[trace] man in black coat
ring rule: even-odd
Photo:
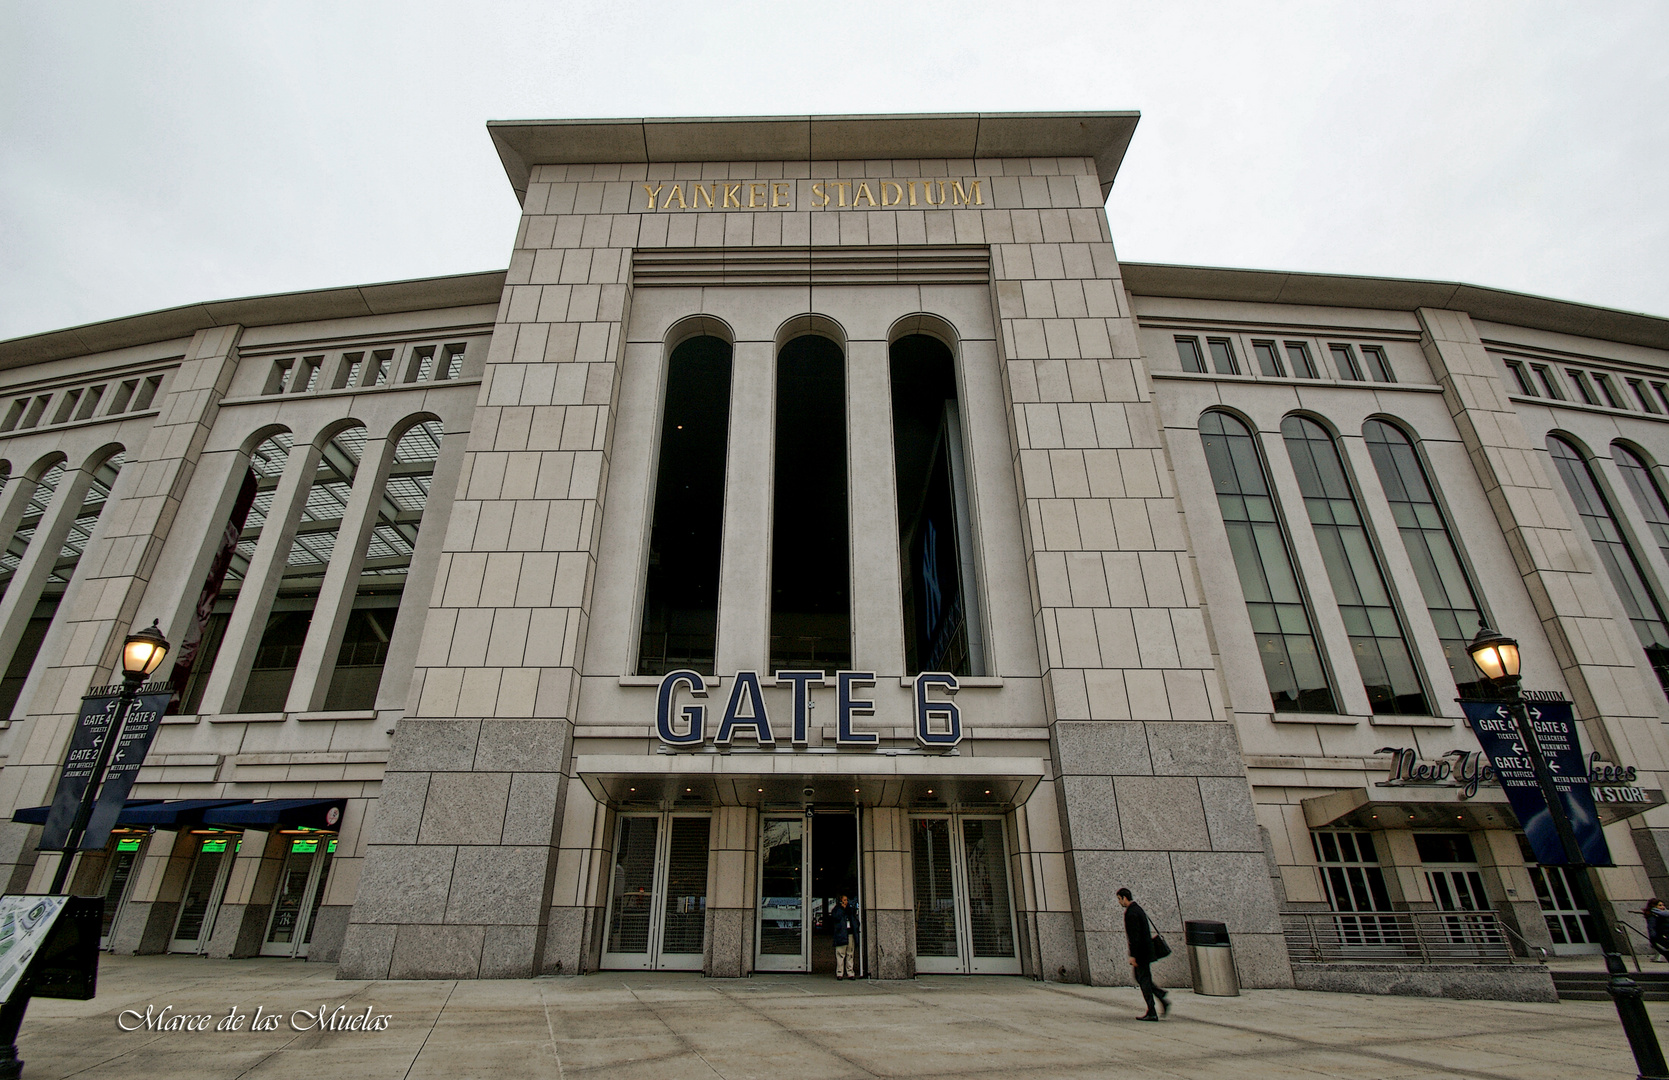
[[[1120,888],[1115,895],[1123,909],[1130,961],[1148,1009],[1139,1019],[1145,1021],[1157,1021],[1160,1015],[1155,1012],[1155,998],[1157,997],[1160,1009],[1167,1015],[1170,1007],[1167,992],[1153,984],[1150,966],[1154,960],[1153,931],[1143,908],[1135,902],[1129,888]]]

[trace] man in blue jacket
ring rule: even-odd
[[[1137,1019],[1145,1021],[1157,1021],[1160,1015],[1155,1012],[1155,998],[1157,997],[1160,1009],[1168,1014],[1170,1005],[1166,991],[1157,987],[1152,978],[1151,965],[1155,958],[1153,940],[1154,934],[1147,916],[1139,904],[1135,903],[1129,888],[1121,888],[1115,893],[1119,903],[1124,909],[1124,917],[1129,953],[1129,961],[1134,969],[1134,976],[1146,1002],[1147,1012]]]
[[[855,948],[859,927],[857,912],[849,903],[849,898],[842,894],[836,907],[832,909],[829,915],[836,960],[836,979],[855,978]]]

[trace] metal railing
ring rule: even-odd
[[[1283,927],[1289,955],[1294,962],[1512,963],[1514,958],[1505,929],[1494,911],[1480,912],[1427,912],[1283,914]]]

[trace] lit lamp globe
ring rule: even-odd
[[[169,643],[159,628],[159,621],[154,620],[152,626],[132,633],[125,640],[122,655],[124,673],[129,679],[142,680],[152,674],[161,664],[170,647]]]
[[[1518,644],[1516,640],[1501,634],[1484,624],[1466,648],[1476,666],[1492,684],[1501,689],[1508,689],[1519,681],[1520,659]]]

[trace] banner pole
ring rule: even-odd
[[[120,695],[118,712],[103,734],[92,770],[81,796],[49,893],[57,895],[65,894],[70,868],[91,817],[98,790],[102,783],[114,748],[134,702],[140,685],[145,677],[143,673],[124,673],[123,688]]]

